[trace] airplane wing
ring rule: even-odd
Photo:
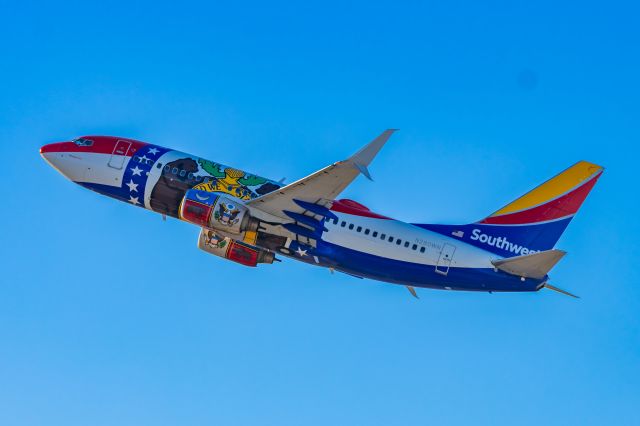
[[[309,212],[315,215],[327,217],[333,216],[329,211],[332,201],[361,173],[371,180],[369,172],[367,168],[382,147],[396,130],[388,129],[349,158],[326,167],[308,176],[272,192],[254,199],[246,203],[250,207],[257,209],[288,221],[300,219],[299,215]]]

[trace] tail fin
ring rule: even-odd
[[[502,225],[522,225],[552,221],[570,218],[575,215],[600,176],[603,171],[602,167],[585,161],[581,161],[512,202],[485,218],[479,223]]]
[[[580,161],[574,165],[487,217],[475,223],[467,225],[418,225],[425,228],[461,239],[465,242],[493,252],[504,257],[524,255],[552,249],[582,204],[604,170],[602,167],[585,161]]]

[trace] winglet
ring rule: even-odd
[[[374,181],[373,180],[367,167],[366,166],[356,162],[353,163],[353,164],[360,172],[362,174],[368,179],[372,181]]]
[[[379,135],[379,136],[369,143],[348,159],[361,173],[369,179],[372,180],[372,179],[367,167],[372,161],[390,137],[398,129],[387,129]]]

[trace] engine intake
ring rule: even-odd
[[[217,256],[248,266],[255,267],[259,263],[264,263],[271,264],[275,260],[275,256],[272,252],[253,247],[247,244],[235,240],[228,237],[223,237],[210,230],[202,229],[198,241],[198,247],[204,251]]]
[[[249,214],[249,209],[241,203],[215,193],[194,189],[190,189],[186,193],[180,205],[179,214],[182,219],[206,228],[216,229],[223,233],[240,234],[247,231],[256,231],[260,221]]]

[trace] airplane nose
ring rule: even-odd
[[[51,166],[58,169],[57,165],[55,161],[59,153],[63,152],[62,147],[64,143],[50,143],[52,144],[47,144],[40,147],[40,154],[45,161]]]
[[[57,143],[46,144],[40,148],[40,154],[45,161],[64,176],[72,180],[76,180],[79,176],[78,173],[81,173],[84,169],[81,165],[83,160],[80,154],[70,152],[72,143],[68,142],[61,142]]]
[[[40,149],[40,154],[43,155],[47,153],[52,153],[61,152],[63,151],[62,147],[66,143],[63,142],[59,143],[54,143],[43,145]]]

